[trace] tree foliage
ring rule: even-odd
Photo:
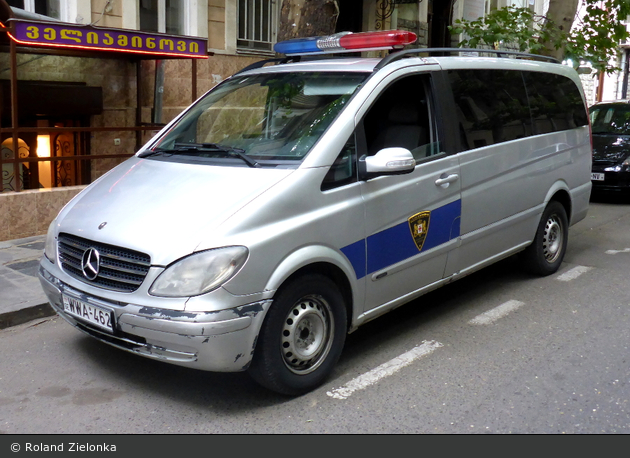
[[[630,0],[583,0],[585,4],[585,15],[576,17],[570,30],[561,27],[548,16],[535,15],[529,8],[504,7],[493,11],[484,17],[472,21],[458,20],[449,29],[452,34],[464,34],[465,38],[459,43],[459,47],[490,47],[496,49],[507,47],[513,47],[523,51],[566,59],[570,59],[577,65],[583,61],[589,62],[596,70],[610,72],[617,70],[611,62],[618,52],[620,42],[627,40],[630,36],[623,22],[630,14]]]
[[[452,34],[464,34],[467,38],[460,41],[459,46],[464,47],[476,48],[485,46],[497,49],[504,45],[515,47],[520,51],[527,51],[535,53],[543,49],[541,37],[546,38],[551,34],[560,34],[559,30],[547,21],[545,17],[536,15],[528,8],[518,8],[510,6],[494,10],[484,17],[471,21],[457,19],[454,26],[448,26]]]

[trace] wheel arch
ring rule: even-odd
[[[348,318],[346,326],[349,329],[351,325],[353,314],[353,294],[352,287],[348,278],[342,270],[334,264],[326,262],[317,262],[302,267],[294,272],[285,280],[276,293],[282,289],[282,287],[303,276],[319,274],[329,278],[337,287],[343,298],[347,316]]]
[[[347,314],[347,324],[349,328],[354,320],[354,306],[359,295],[356,282],[351,281],[356,275],[352,266],[345,256],[333,249],[321,246],[308,246],[295,251],[285,258],[277,267],[267,283],[266,290],[274,292],[274,298],[282,288],[299,277],[311,274],[317,274],[326,276],[336,285],[343,297]]]
[[[568,221],[570,222],[572,218],[572,201],[568,186],[562,181],[554,183],[554,185],[549,191],[545,200],[546,204],[545,206],[552,201],[556,201],[560,203],[564,208],[566,212]]]

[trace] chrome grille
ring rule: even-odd
[[[138,289],[146,276],[151,264],[150,256],[143,253],[115,246],[92,241],[65,233],[60,233],[58,239],[58,246],[59,258],[62,269],[70,275],[88,284],[115,291],[124,292],[132,292]],[[100,267],[98,275],[94,280],[88,280],[83,274],[81,262],[83,255],[90,247],[97,250],[100,256]]]

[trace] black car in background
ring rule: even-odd
[[[589,110],[592,127],[593,149],[593,158],[591,178],[593,186],[593,191],[630,191],[630,100],[618,100],[616,101],[595,103]]]

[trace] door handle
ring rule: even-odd
[[[458,180],[458,175],[456,174],[446,175],[448,174],[444,173],[435,181],[435,185],[437,186],[441,186],[448,185],[444,187],[446,187],[451,183],[452,183]]]

